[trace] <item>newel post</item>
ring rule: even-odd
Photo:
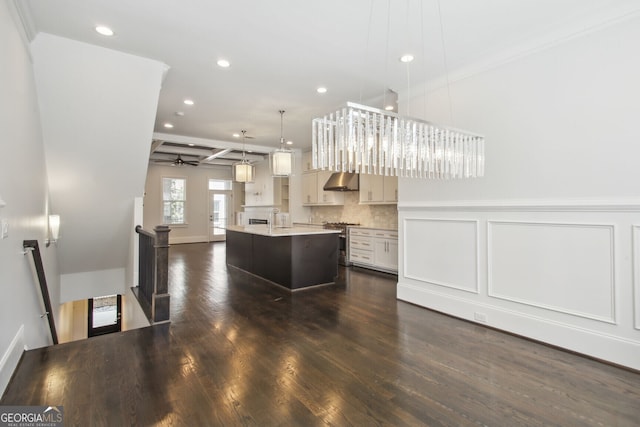
[[[170,228],[165,225],[159,225],[154,228],[156,236],[155,247],[156,264],[154,285],[155,284],[152,300],[152,321],[155,323],[166,322],[170,322],[170,296],[168,292],[168,276],[169,236]]]

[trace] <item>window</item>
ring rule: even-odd
[[[162,178],[163,220],[163,224],[185,224],[186,222],[185,212],[186,202],[186,178]]]
[[[209,180],[209,190],[232,190],[232,181],[228,180],[210,179]]]

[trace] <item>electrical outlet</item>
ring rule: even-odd
[[[486,323],[487,323],[487,315],[484,313],[474,312],[474,319],[479,322]]]

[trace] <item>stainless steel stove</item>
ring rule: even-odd
[[[356,226],[360,225],[356,223],[338,222],[325,222],[322,226],[326,229],[340,230],[339,239],[339,251],[338,262],[340,265],[347,266],[352,265],[349,261],[348,253],[347,236],[347,228],[350,226]]]

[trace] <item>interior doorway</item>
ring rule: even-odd
[[[88,299],[88,337],[92,337],[121,331],[122,327],[122,296],[119,294],[107,296],[97,297]]]
[[[209,180],[209,241],[226,241],[226,228],[233,216],[233,207],[232,198],[231,181],[225,180]]]

